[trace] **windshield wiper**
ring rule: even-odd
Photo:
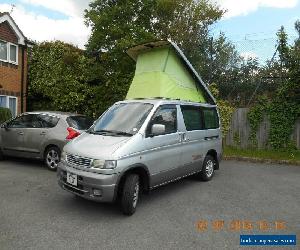
[[[124,131],[110,130],[98,130],[94,131],[89,131],[89,133],[96,134],[103,134],[107,133],[119,135],[129,136],[133,136],[133,134],[132,133],[122,132]]]
[[[131,133],[120,131],[116,131],[114,132],[118,135],[131,136],[133,136],[133,134]]]
[[[87,132],[91,134],[95,134],[102,135],[102,134],[111,133],[111,131],[105,130],[88,130]]]

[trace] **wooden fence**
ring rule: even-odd
[[[246,148],[252,145],[249,139],[250,135],[250,124],[247,118],[247,114],[250,110],[247,108],[238,108],[233,114],[229,131],[225,139],[225,144],[232,146],[238,146],[242,148]],[[270,126],[270,122],[266,115],[263,120],[258,129],[256,139],[257,137],[257,144],[258,148],[268,148],[267,141],[268,143],[268,138]],[[290,138],[295,141],[297,148],[300,149],[300,119],[296,122],[294,131]]]

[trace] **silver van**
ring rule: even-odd
[[[78,196],[91,200],[102,202],[108,202],[119,201],[121,209],[124,214],[130,215],[135,212],[139,196],[142,191],[148,191],[154,188],[193,174],[203,181],[208,181],[212,179],[215,170],[219,169],[219,164],[222,153],[222,139],[218,111],[215,105],[188,102],[178,100],[156,99],[142,99],[140,100],[129,100],[118,102],[108,109],[94,124],[90,129],[73,140],[64,147],[58,167],[57,175],[59,185],[64,189]]]

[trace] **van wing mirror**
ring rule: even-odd
[[[152,136],[161,135],[165,133],[165,125],[161,124],[153,124],[151,130],[151,134]]]

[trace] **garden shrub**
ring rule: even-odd
[[[0,107],[0,124],[1,124],[8,120],[12,118],[12,115],[10,109],[2,107]]]

